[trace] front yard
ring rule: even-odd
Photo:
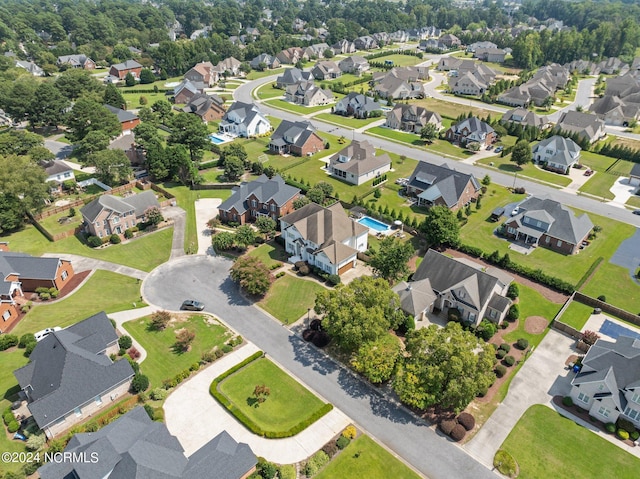
[[[274,99],[266,100],[265,103],[270,106],[280,109],[303,115],[307,115],[313,113],[324,110],[329,110],[334,103],[326,105],[314,106],[306,106],[293,103],[283,100],[285,99]],[[343,96],[338,94],[333,94],[336,96],[336,100],[338,100]]]
[[[543,405],[535,405],[527,410],[506,439],[501,448],[507,451],[517,461],[520,471],[519,478],[526,479],[568,478],[581,479],[592,479],[608,477],[619,479],[634,479],[640,466],[640,460],[636,457],[563,416]]]
[[[508,174],[513,174],[517,185],[517,181],[515,175],[541,181],[545,183],[549,183],[558,187],[568,186],[572,181],[568,176],[544,170],[530,163],[528,163],[520,167],[511,161],[511,154],[502,157],[498,155],[482,159],[477,162],[482,165],[488,166],[492,164],[491,168],[496,168],[502,172]]]
[[[307,313],[308,308],[313,308],[315,302],[316,294],[325,288],[312,279],[300,279],[287,274],[282,277],[275,280],[266,296],[258,304],[259,306],[285,324],[291,324]]]
[[[286,263],[288,256],[282,247],[272,242],[269,243],[265,243],[256,248],[251,250],[248,254],[256,257],[269,268],[279,263]]]
[[[612,200],[614,196],[610,189],[620,176],[628,176],[633,166],[633,162],[619,160],[594,153],[582,151],[581,154],[581,163],[597,172],[578,191],[588,193],[603,199]]]
[[[352,129],[357,129],[362,128],[372,123],[384,120],[384,116],[372,118],[362,119],[351,117],[347,117],[340,115],[329,113],[321,113],[313,117],[313,119],[346,127]]]

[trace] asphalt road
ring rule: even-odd
[[[171,310],[177,310],[184,299],[191,298],[205,302],[207,311],[215,315],[256,345],[321,396],[338,407],[368,433],[394,451],[415,468],[431,479],[470,479],[497,478],[498,476],[475,460],[458,446],[428,427],[396,404],[303,341],[277,322],[253,306],[241,296],[228,274],[231,262],[221,257],[187,256],[164,264],[149,274],[142,286],[142,293],[147,303]]]
[[[493,182],[507,187],[520,186],[525,187],[527,193],[538,196],[549,195],[555,200],[569,206],[640,227],[640,216],[633,215],[630,210],[610,205],[591,198],[561,191],[555,188],[496,171],[446,158],[431,152],[427,152],[387,140],[319,121],[311,120],[312,124],[320,131],[351,139],[370,141],[375,147],[422,161],[438,164],[446,164],[451,168],[466,174],[473,174],[478,178],[482,178],[485,174],[489,174]],[[274,81],[278,75],[274,75],[243,84],[234,91],[234,99],[253,104],[252,92],[257,86]],[[273,108],[261,102],[260,107],[265,114],[291,121],[301,121],[301,115]],[[587,86],[579,89],[581,98]]]

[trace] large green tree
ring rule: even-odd
[[[185,113],[179,113],[171,119],[171,127],[172,131],[166,142],[170,144],[179,144],[184,145],[189,151],[192,162],[199,161],[203,155],[203,150],[211,145],[208,136],[208,130],[206,124],[196,115]]]
[[[404,403],[422,410],[432,406],[438,406],[458,412],[465,408],[480,392],[486,390],[495,380],[493,369],[495,350],[493,346],[477,338],[473,333],[463,330],[459,323],[450,322],[444,329],[434,325],[410,332],[406,344],[407,356],[400,362],[394,382],[394,389]]]
[[[119,90],[116,86],[112,84],[108,84],[105,89],[104,94],[104,104],[109,105],[113,107],[122,109],[126,110],[126,102],[124,98]]]
[[[519,167],[528,163],[532,160],[532,153],[530,145],[528,141],[524,139],[517,141],[512,151],[511,161],[516,163]]]
[[[28,114],[29,120],[32,126],[52,126],[56,127],[64,122],[67,110],[70,105],[70,101],[65,97],[61,93],[51,82],[43,82],[37,88],[30,104]]]
[[[20,156],[11,155],[7,156],[0,156],[0,209],[2,213],[0,217],[0,231],[12,230],[21,225],[22,219],[27,211],[40,211],[45,205],[44,200],[49,197],[48,188],[45,182],[46,175],[43,169],[36,164],[27,156]]]
[[[400,341],[395,335],[388,333],[373,341],[368,342],[360,346],[352,358],[351,364],[355,370],[361,373],[370,381],[375,384],[383,382],[391,378],[395,370],[395,367],[401,353]]]
[[[64,72],[56,78],[55,85],[64,96],[73,101],[82,96],[93,94],[98,95],[102,92],[103,86],[99,83],[97,79],[91,76],[90,72],[82,69],[71,69]]]
[[[84,98],[80,98],[75,103],[69,115],[67,122],[68,133],[67,138],[73,142],[80,142],[90,131],[101,131],[111,139],[119,135],[122,131],[120,123],[116,115],[99,103],[93,100]]]
[[[28,154],[33,148],[44,145],[44,138],[37,134],[24,130],[13,130],[0,134],[0,155],[9,155],[13,154],[23,156]]]
[[[32,100],[38,87],[38,82],[32,75],[23,75],[14,81],[3,85],[0,89],[0,105],[11,118],[15,121],[21,121],[27,118],[31,105]]]
[[[118,185],[129,180],[132,175],[132,171],[129,160],[122,150],[116,150],[107,149],[90,154],[88,158],[88,162],[95,167],[98,178],[103,182],[109,185]]]
[[[409,274],[408,261],[414,253],[414,250],[410,243],[397,240],[391,236],[387,236],[380,242],[379,246],[372,256],[370,265],[375,273],[391,283]]]
[[[375,341],[397,327],[404,318],[404,314],[399,309],[400,303],[398,295],[390,289],[388,283],[380,278],[375,279],[367,276],[363,276],[346,285],[340,285],[333,290],[323,291],[317,294],[314,310],[323,315],[322,324],[324,329],[344,351],[351,352],[355,351],[367,342]]]
[[[257,257],[245,255],[237,260],[232,267],[230,274],[232,280],[239,284],[243,290],[252,295],[258,296],[262,296],[267,293],[271,283],[271,275],[269,270]]]
[[[455,215],[450,209],[443,205],[439,205],[430,208],[427,212],[424,220],[419,227],[420,232],[424,235],[429,246],[435,247],[455,245],[459,242],[460,225]]]

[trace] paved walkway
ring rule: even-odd
[[[51,257],[60,258],[73,262],[74,270],[79,271],[98,269],[110,271],[135,278],[143,281],[149,273],[137,269],[122,265],[101,260],[95,259],[73,254],[61,253],[45,253],[42,257]]]
[[[195,201],[196,225],[198,236],[198,245],[197,254],[202,255],[213,255],[214,253],[211,241],[211,232],[207,225],[208,221],[216,216],[218,212],[218,207],[222,202],[222,200],[218,198],[203,198]]]
[[[550,330],[538,347],[534,351],[511,382],[507,396],[470,442],[465,445],[464,449],[476,459],[491,468],[494,456],[512,429],[527,409],[534,404],[541,404],[550,405],[553,395],[567,395],[570,389],[570,381],[573,376],[565,367],[565,360],[574,352],[572,348],[574,340],[554,330]]]
[[[178,438],[187,455],[191,454],[219,433],[226,430],[236,441],[247,443],[256,455],[277,463],[289,464],[301,461],[312,455],[350,423],[349,418],[336,408],[297,435],[289,438],[279,439],[267,439],[253,434],[240,423],[210,395],[209,388],[212,381],[221,374],[259,350],[254,344],[250,343],[225,356],[177,387],[167,399],[164,405],[166,424],[170,432]],[[191,412],[199,411],[198,419],[194,421]]]
[[[123,323],[143,317],[147,316],[160,309],[154,306],[148,306],[143,308],[129,310],[108,314],[108,317],[115,321],[117,330],[123,335],[130,335],[123,327]],[[132,343],[140,353],[140,357],[136,362],[141,363],[147,358],[147,352],[132,335]]]

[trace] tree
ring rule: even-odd
[[[257,257],[245,255],[237,260],[232,267],[230,274],[232,280],[239,284],[241,288],[251,295],[258,296],[264,296],[267,292],[271,283],[271,275],[269,270]]]
[[[376,250],[371,259],[370,265],[373,269],[374,273],[391,283],[408,274],[409,270],[407,262],[415,252],[409,242],[402,243],[391,236],[387,236],[380,242],[378,251]]]
[[[326,197],[324,190],[316,186],[313,187],[306,192],[306,197],[312,202],[322,205],[324,204]]]
[[[430,143],[437,137],[438,131],[436,125],[431,123],[427,123],[420,131],[420,138]]]
[[[97,79],[91,76],[89,71],[81,69],[69,69],[57,77],[54,84],[63,95],[72,101],[89,94],[96,94],[102,91],[103,87]]]
[[[101,131],[111,139],[117,137],[122,131],[121,125],[116,115],[99,103],[93,100],[85,98],[80,98],[75,103],[67,119],[67,138],[73,142],[80,142],[90,131]]]
[[[341,349],[346,352],[351,352],[355,351],[367,342],[375,341],[397,327],[405,317],[399,308],[399,296],[389,288],[388,283],[384,279],[365,276],[356,279],[347,285],[338,285],[334,290],[317,293],[314,309],[317,313],[324,315],[322,322],[323,329],[333,338]]]
[[[221,149],[220,156],[218,167],[223,167],[226,163],[227,158],[233,157],[239,159],[243,165],[248,161],[248,155],[243,145],[237,143],[233,143]]]
[[[195,332],[192,331],[186,328],[182,328],[176,332],[176,338],[175,347],[178,351],[185,352],[189,351],[191,344],[195,338]]]
[[[243,225],[237,228],[235,236],[235,243],[240,246],[247,247],[254,244],[256,239],[256,233],[253,228],[249,225]]]
[[[275,220],[269,216],[261,215],[256,220],[255,225],[258,229],[261,234],[265,235],[265,238],[267,238],[273,234],[276,230],[277,225]]]
[[[155,82],[156,80],[155,76],[151,70],[147,68],[141,70],[140,77],[140,83],[143,84],[150,84]]]
[[[161,210],[156,206],[150,206],[145,210],[144,215],[147,221],[153,225],[156,226],[164,220]]]
[[[515,162],[520,167],[528,163],[532,160],[532,153],[529,142],[523,139],[518,141],[514,147],[512,152],[511,161]]]
[[[253,392],[253,396],[255,397],[256,401],[256,405],[258,405],[265,402],[266,400],[270,395],[270,388],[269,388],[265,385],[256,385]]]
[[[323,193],[325,198],[330,197],[333,193],[334,189],[332,185],[326,182],[322,181],[320,181],[314,185],[314,188],[318,188],[318,189],[322,190]]]
[[[491,177],[487,174],[486,174],[481,181],[482,185],[487,186],[489,186],[491,183]]]
[[[167,144],[177,144],[184,145],[189,151],[192,162],[198,161],[202,158],[204,148],[210,145],[207,126],[197,115],[181,112],[174,116],[171,121],[172,132],[167,139]]]
[[[135,140],[137,144],[141,147],[146,150],[150,143],[161,143],[161,138],[158,132],[158,129],[153,125],[148,123],[142,122],[135,127],[133,131],[135,135]]]
[[[147,390],[149,386],[149,380],[147,376],[140,373],[136,373],[133,378],[131,384],[131,390],[135,393],[139,393]]]
[[[364,343],[357,351],[351,361],[351,365],[356,371],[361,373],[370,381],[375,384],[381,383],[391,378],[395,370],[396,364],[400,356],[401,350],[400,343],[397,337],[391,334],[385,334],[376,340]]]
[[[294,209],[299,209],[308,204],[311,202],[306,196],[301,196],[294,200],[293,205]]]
[[[228,181],[237,181],[244,173],[244,166],[241,160],[236,157],[232,156],[226,158],[224,165],[224,175]]]
[[[168,170],[168,176],[173,178],[174,177],[186,185],[199,181],[199,174],[196,166],[190,157],[189,152],[185,146],[178,144],[176,145],[170,145],[165,148],[164,155],[165,160]]]
[[[34,93],[32,100],[29,106],[28,113],[29,120],[32,126],[51,126],[56,127],[64,122],[66,117],[66,110],[70,105],[70,101],[62,95],[52,82],[44,82],[39,85]]]
[[[35,146],[28,151],[28,154],[34,162],[38,163],[42,161],[46,162],[55,159],[55,154],[47,148],[43,146]]]
[[[477,394],[490,386],[495,379],[493,364],[495,350],[493,346],[477,338],[473,333],[463,330],[459,323],[450,322],[444,329],[434,325],[410,332],[406,344],[407,357],[400,362],[394,382],[393,388],[404,403],[422,410],[435,405],[447,409],[453,409],[456,413],[464,409]]]
[[[230,232],[223,231],[218,233],[212,237],[212,245],[216,251],[225,251],[230,249],[234,246],[235,242],[235,235]]]
[[[126,102],[124,98],[118,89],[112,84],[108,84],[105,89],[104,94],[104,103],[113,107],[121,109],[126,110]]]
[[[151,110],[156,113],[162,124],[166,125],[168,121],[172,115],[172,108],[171,104],[166,100],[158,100],[151,106]]]
[[[122,150],[115,150],[107,149],[90,154],[88,159],[88,163],[95,167],[98,178],[103,182],[110,185],[116,185],[121,184],[129,180],[132,175],[132,171],[129,160]]]
[[[425,237],[429,246],[435,247],[456,245],[459,241],[460,226],[455,215],[450,209],[443,205],[439,205],[430,208],[427,212],[425,219],[419,226],[419,230]]]
[[[136,80],[132,73],[130,72],[128,72],[125,76],[125,84],[127,87],[131,87],[135,85],[136,84]]]
[[[31,161],[29,157],[9,155],[0,157],[0,231],[10,231],[16,229],[22,224],[22,219],[27,211],[38,212],[45,206],[44,200],[49,197],[45,171],[39,166]]]

